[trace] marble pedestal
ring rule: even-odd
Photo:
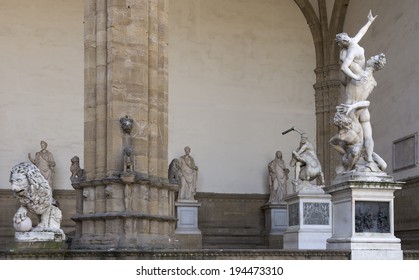
[[[333,218],[332,220],[333,228],[332,237],[328,240],[327,249],[351,250],[351,259],[361,260],[364,259],[379,259],[402,260],[403,256],[400,240],[394,236],[394,191],[401,189],[401,183],[394,181],[392,177],[384,173],[368,172],[352,172],[337,176],[332,185],[325,188],[326,192],[332,195]]]
[[[67,248],[66,237],[62,230],[56,230],[54,231],[41,231],[19,232],[15,232],[15,242],[8,245],[8,249],[15,250],[22,250],[26,251],[31,250],[66,250]]]
[[[265,230],[266,240],[270,249],[283,249],[283,236],[285,231],[288,227],[287,212],[287,205],[284,201],[279,203],[269,203],[261,207],[264,212],[265,216]]]
[[[331,223],[331,199],[329,194],[325,194],[321,187],[306,184],[299,192],[289,195],[284,199],[287,203],[288,215],[288,222],[289,226],[285,232],[283,237],[284,245],[284,249],[326,249],[327,239],[331,237],[332,232]]]
[[[175,232],[177,239],[179,243],[179,248],[184,249],[198,249],[202,248],[202,236],[201,232],[198,227],[198,208],[202,205],[195,200],[190,201],[188,200],[180,200],[175,203],[177,214],[177,224]]]
[[[27,232],[15,232],[15,242],[51,242],[49,241],[58,242],[64,242],[66,238],[64,233],[60,230],[55,232],[51,231]]]

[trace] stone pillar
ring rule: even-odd
[[[174,210],[174,194],[177,190],[177,186],[170,185],[167,180],[168,111],[168,36],[167,32],[168,16],[168,0],[85,0],[85,139],[84,156],[86,179],[74,183],[73,187],[77,190],[76,237],[73,243],[73,247],[90,248],[171,248],[176,220]],[[124,148],[132,148],[130,172],[129,176],[125,176],[123,153]],[[132,120],[132,125],[128,132],[121,124],[123,117]]]
[[[326,185],[330,184],[331,180],[335,175],[335,169],[340,159],[338,153],[332,149],[329,140],[338,132],[334,125],[333,120],[336,110],[336,106],[340,104],[342,84],[339,78],[340,72],[340,65],[330,65],[323,67],[319,67],[315,70],[317,83],[314,85],[315,93],[316,126],[316,152],[317,150],[319,160],[323,169]]]

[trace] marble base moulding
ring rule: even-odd
[[[333,217],[333,229],[332,236],[327,242],[327,249],[347,250],[351,250],[351,259],[358,260],[364,259],[368,260],[380,259],[403,260],[403,254],[400,240],[394,236],[394,191],[401,189],[402,183],[394,181],[392,177],[384,173],[360,172],[350,172],[338,176],[331,186],[326,187],[324,190],[332,196]]]
[[[264,212],[265,218],[265,233],[266,239],[268,246],[268,248],[273,249],[283,249],[283,236],[285,231],[288,227],[287,212],[287,205],[284,201],[279,203],[269,203],[261,207]]]
[[[49,249],[58,250],[67,250],[66,235],[60,230],[56,230],[54,231],[41,231],[19,232],[15,232],[15,237],[14,241],[7,245],[7,248],[11,250],[51,250]]]
[[[288,222],[289,226],[285,232],[283,237],[284,249],[326,249],[326,240],[331,237],[332,230],[331,221],[332,210],[331,203],[331,199],[329,194],[325,194],[322,188],[315,186],[305,186],[298,192],[285,197],[288,207]]]
[[[198,227],[198,209],[202,205],[195,200],[179,200],[175,203],[177,215],[177,224],[175,232],[176,237],[179,243],[179,247],[183,249],[202,249],[202,234]]]

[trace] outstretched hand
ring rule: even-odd
[[[337,106],[336,105],[337,112],[347,115],[349,114],[352,109],[353,109],[351,105],[346,104],[342,104]]]
[[[368,16],[368,20],[369,22],[373,22],[377,17],[379,15],[374,16],[373,17],[372,12],[370,9]]]

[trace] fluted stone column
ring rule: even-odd
[[[320,67],[315,70],[317,80],[314,86],[315,92],[316,124],[317,153],[321,163],[326,183],[328,185],[335,175],[335,169],[339,162],[339,154],[330,147],[329,140],[337,133],[337,129],[333,122],[333,120],[336,110],[336,106],[340,104],[342,85],[339,78],[340,66],[338,65],[328,65],[330,66]]]
[[[140,248],[149,249],[173,247],[173,238],[176,220],[174,210],[174,197],[177,187],[169,184],[167,179],[168,109],[168,0],[85,0],[85,137],[84,158],[86,179],[73,182],[73,186],[77,191],[76,236],[72,247],[104,249],[115,248]],[[132,148],[132,152],[129,171],[124,170],[123,150],[128,147]],[[130,128],[125,130],[121,123],[122,118],[132,120]]]

